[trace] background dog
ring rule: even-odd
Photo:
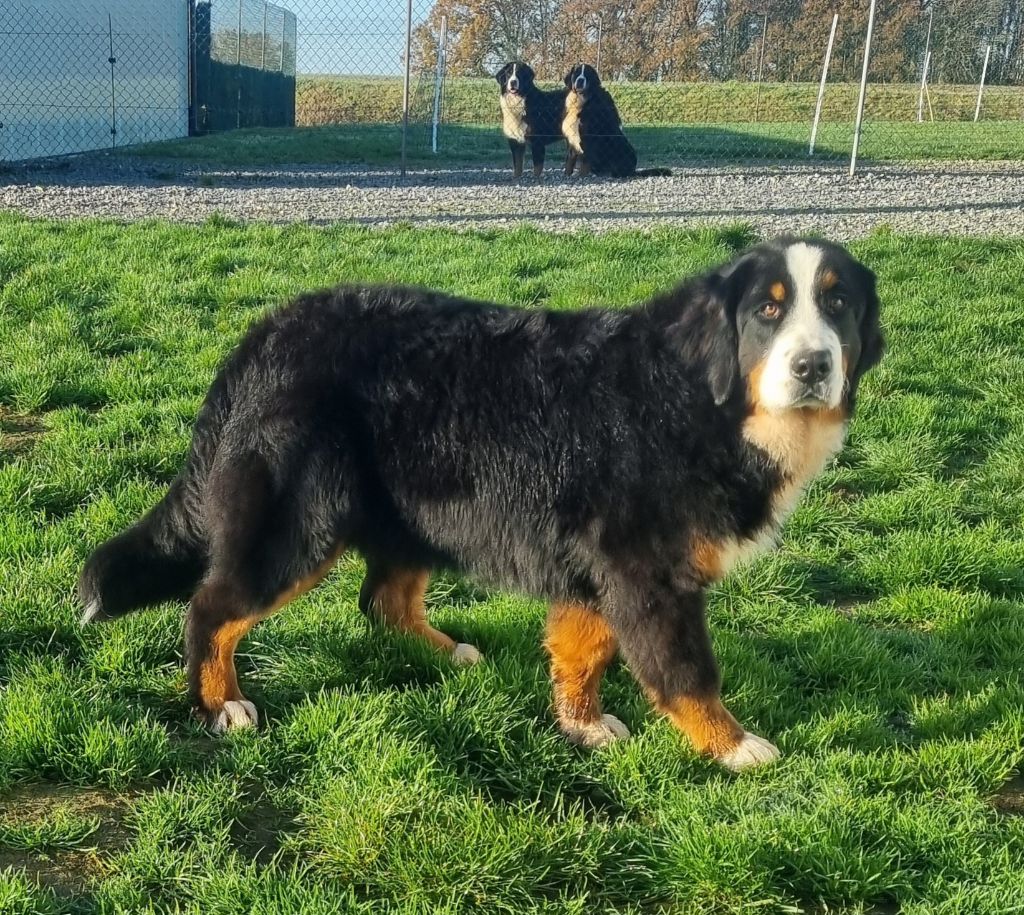
[[[563,77],[566,92],[565,111],[560,130],[567,140],[568,150],[565,169],[567,175],[572,175],[578,160],[582,176],[590,173],[620,178],[666,176],[671,175],[671,170],[665,168],[637,169],[637,154],[622,130],[620,117],[612,97],[603,87],[597,70],[588,64],[578,64]]]
[[[558,724],[570,740],[593,747],[628,735],[622,721],[602,712],[597,690],[604,671],[619,649],[655,704],[703,752],[734,770],[772,760],[779,751],[740,726],[720,701],[718,672],[705,620],[705,591],[743,557],[770,544],[804,488],[841,446],[862,375],[882,356],[875,276],[841,248],[822,242],[782,241],[755,248],[733,261],[633,308],[593,308],[574,312],[504,307],[406,287],[346,287],[305,295],[256,324],[221,368],[198,415],[189,457],[164,499],[136,524],[93,552],[79,579],[85,624],[163,601],[189,597],[187,640],[190,690],[196,709],[216,731],[257,723],[256,709],[238,689],[234,649],[251,627],[320,581],[346,549],[359,550],[368,564],[359,604],[372,618],[422,638],[461,664],[480,660],[476,649],[432,628],[425,617],[424,592],[432,569],[444,566],[551,602],[547,634]]]
[[[500,87],[500,100],[502,115],[502,131],[508,139],[512,154],[514,177],[522,176],[525,149],[528,144],[531,149],[534,176],[539,177],[543,171],[546,145],[562,140],[561,124],[566,94],[565,89],[541,90],[535,84],[535,72],[525,63],[517,61],[508,63],[494,76]]]

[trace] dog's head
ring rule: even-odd
[[[528,64],[518,61],[506,63],[494,76],[499,85],[502,95],[524,96],[534,87],[535,75],[533,70]]]
[[[600,78],[595,68],[587,64],[580,63],[573,67],[564,77],[564,83],[567,89],[582,96],[601,87]]]
[[[823,241],[783,238],[756,247],[704,277],[702,327],[690,327],[689,332],[701,335],[698,348],[707,367],[708,379],[715,401],[720,405],[742,392],[750,410],[777,414],[796,409],[832,411],[848,416],[852,410],[861,376],[880,360],[884,348],[875,275],[840,246]]]

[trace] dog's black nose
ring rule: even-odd
[[[519,80],[513,78],[508,81],[508,88],[514,91],[519,89]]]
[[[828,350],[805,351],[795,357],[791,364],[791,370],[794,377],[805,384],[814,384],[824,380],[828,377],[832,369],[832,357]]]

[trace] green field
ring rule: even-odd
[[[355,164],[393,166],[401,161],[401,135],[399,126],[380,124],[353,124],[337,126],[242,130],[153,144],[131,149],[136,154],[234,166],[297,164]],[[833,162],[850,157],[853,126],[827,124],[820,127],[814,159],[808,156],[809,126],[799,124],[761,124],[727,123],[686,126],[630,126],[628,134],[639,152],[640,166],[777,161],[796,163]],[[1020,158],[1024,149],[1024,122],[925,124],[869,123],[864,128],[860,152],[863,161],[1000,160]],[[407,159],[412,167],[427,169],[486,165],[504,169],[510,167],[509,148],[497,125],[445,125],[441,130],[438,154],[431,152],[429,127],[420,123],[411,125]],[[564,156],[564,145],[548,149],[548,169],[560,170]]]
[[[608,85],[625,124],[700,124],[732,122],[770,122],[811,124],[817,97],[819,83],[757,83],[743,82],[697,83],[612,82]],[[302,76],[297,85],[297,122],[303,126],[343,123],[400,122],[402,111],[402,81],[397,78]],[[446,121],[457,124],[492,123],[498,115],[497,84],[491,79],[453,78],[445,83],[444,109]],[[907,122],[916,121],[919,86],[905,83],[870,84],[864,114],[870,120]],[[973,120],[978,86],[941,84],[929,88],[930,108],[926,106],[924,116],[941,123]],[[992,86],[985,89],[983,111],[985,120],[1020,121],[1024,115],[1024,87]],[[854,123],[860,85],[856,83],[832,83],[827,86],[822,112],[823,123]],[[428,119],[432,110],[434,86],[431,78],[413,85],[412,110],[422,119]]]
[[[827,90],[814,160],[807,155],[817,84],[764,84],[759,97],[756,85],[748,83],[688,84],[625,83],[612,85],[627,131],[640,155],[640,166],[763,161],[807,162],[846,159],[850,156],[858,88],[851,84],[835,84]],[[391,166],[400,162],[402,82],[392,78],[302,77],[298,85],[296,129],[246,130],[149,145],[131,152],[237,165],[348,163]],[[916,123],[917,87],[899,84],[870,86],[860,154],[867,161],[980,160],[1019,160],[1024,154],[1024,88],[992,87],[986,91],[983,120],[973,123],[976,89],[969,86],[933,87],[931,94],[933,120]],[[497,86],[490,80],[454,79],[448,83],[438,154],[431,151],[430,125],[433,86],[420,84],[414,92],[407,161],[418,168],[507,164],[508,148],[499,128]],[[560,145],[549,151],[549,164],[557,168],[565,152]]]
[[[898,912],[913,915],[1018,912],[1024,895],[1024,530],[1023,241],[910,238],[879,233],[853,247],[879,273],[890,352],[866,383],[848,446],[789,523],[781,549],[732,577],[710,598],[711,620],[729,705],[746,724],[776,741],[786,755],[778,765],[737,778],[696,757],[651,710],[625,668],[613,667],[604,687],[606,706],[630,725],[633,739],[591,755],[566,745],[554,731],[540,641],[544,607],[447,576],[434,581],[429,601],[436,624],[482,648],[485,664],[458,670],[407,638],[369,632],[355,605],[362,563],[348,557],[318,590],[258,627],[241,648],[240,674],[267,721],[262,730],[211,740],[189,719],[181,660],[181,605],[82,630],[71,592],[88,551],[155,502],[180,465],[197,408],[219,360],[258,314],[303,287],[346,280],[401,280],[499,300],[564,308],[629,302],[728,256],[751,239],[744,230],[556,237],[523,228],[509,235],[341,228],[37,222],[0,216],[0,913],[61,913],[569,913]]]

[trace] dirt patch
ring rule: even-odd
[[[76,896],[85,893],[93,879],[103,873],[103,857],[126,846],[132,835],[125,821],[131,795],[96,789],[39,784],[21,787],[0,797],[0,820],[12,826],[41,824],[63,815],[93,819],[99,824],[78,842],[82,847],[46,847],[45,840],[39,848],[21,849],[0,846],[0,870],[10,867],[25,872],[30,879],[62,896]]]
[[[42,421],[39,417],[26,414],[17,414],[0,404],[0,453],[17,454],[28,450],[43,433],[44,429]]]
[[[999,813],[1012,816],[1024,816],[1024,775],[1019,774],[1012,777],[1003,785],[992,799],[992,804]]]
[[[249,810],[237,817],[231,828],[231,838],[236,849],[245,857],[261,863],[268,863],[280,850],[284,839],[298,828],[297,812],[285,810],[265,799],[260,799]]]

